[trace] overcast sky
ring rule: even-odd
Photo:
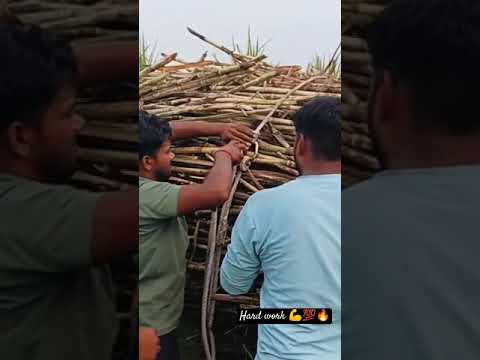
[[[140,31],[147,44],[156,44],[156,53],[166,53],[179,52],[179,58],[196,61],[204,51],[209,51],[209,55],[215,54],[222,59],[221,52],[194,37],[187,32],[186,27],[189,26],[210,39],[228,47],[232,47],[232,36],[242,48],[246,47],[247,34],[249,25],[255,38],[259,38],[261,42],[269,41],[266,50],[270,63],[286,65],[297,64],[304,66],[317,54],[321,56],[331,56],[340,42],[341,0],[335,0],[218,0],[140,0]]]

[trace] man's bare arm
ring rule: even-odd
[[[136,80],[138,77],[138,42],[130,41],[117,42],[99,43],[85,45],[80,45],[74,46],[74,51],[78,62],[81,86],[91,86],[111,81],[126,80]]]
[[[241,143],[234,142],[222,147],[228,152],[222,151],[215,152],[215,164],[202,184],[182,186],[179,194],[178,215],[185,215],[190,214],[197,210],[211,209],[222,204],[227,200],[231,190],[233,173],[232,165],[239,163],[243,156],[246,146]]]
[[[237,140],[246,143],[251,143],[253,139],[253,130],[244,125],[229,123],[211,123],[204,121],[171,121],[169,123],[172,130],[172,140],[189,139],[194,137],[207,136],[221,136],[224,141]]]
[[[104,264],[119,256],[132,254],[138,251],[138,225],[139,221],[138,216],[138,189],[132,191],[107,193],[98,200],[94,219],[94,228],[92,252],[95,264]]]
[[[99,199],[95,210],[93,242],[92,251],[95,264],[104,264],[119,256],[132,254],[138,251],[138,226],[139,222],[138,213],[139,194],[137,189],[132,191],[107,193]],[[227,199],[231,188],[232,178],[232,162],[237,163],[243,158],[243,151],[247,148],[242,143],[231,142],[215,154],[216,163],[203,183],[198,185],[182,186],[180,190],[178,209],[179,215],[185,215],[199,209],[208,209],[219,205]]]

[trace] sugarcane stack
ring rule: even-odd
[[[367,101],[369,93],[370,79],[372,71],[370,57],[366,40],[366,31],[368,26],[383,10],[389,1],[385,0],[342,0],[342,129],[342,185],[347,187],[366,179],[379,170],[379,163],[372,144],[366,120],[367,116]]]
[[[59,0],[18,0],[14,1],[7,1],[8,10],[20,19],[23,23],[39,25],[44,28],[55,32],[68,40],[76,42],[99,41],[128,40],[138,39],[138,2],[126,0],[75,0],[71,1]]]
[[[187,29],[191,34],[231,57],[231,63],[223,63],[203,55],[196,61],[184,61],[176,54],[164,54],[160,62],[140,71],[140,96],[144,110],[159,117],[163,121],[191,121],[232,122],[246,125],[255,130],[256,138],[241,164],[234,169],[233,187],[229,200],[220,208],[213,211],[200,211],[188,218],[190,241],[188,256],[189,280],[186,293],[187,301],[190,293],[199,294],[192,289],[201,289],[202,339],[207,359],[216,359],[213,326],[216,302],[220,302],[242,307],[258,306],[258,289],[262,280],[257,281],[251,293],[243,296],[230,296],[219,291],[218,277],[220,264],[229,242],[232,225],[248,198],[256,192],[286,183],[299,175],[294,158],[295,129],[292,117],[303,105],[318,96],[340,97],[341,91],[340,80],[330,75],[306,73],[301,66],[273,66],[268,63],[265,55],[246,56],[214,42],[192,29]],[[214,163],[213,153],[223,144],[220,138],[207,137],[175,142],[173,149],[175,155],[170,182],[182,185],[199,183],[203,181]],[[204,274],[199,278],[197,273]]]
[[[137,121],[138,117],[138,83],[121,82],[80,90],[76,111],[87,122],[78,139],[80,147],[79,169],[73,177],[71,185],[93,191],[106,191],[127,189],[138,184],[138,167],[137,163],[138,143]],[[138,40],[138,3],[127,0],[76,0],[72,1],[56,0],[43,1],[35,0],[7,1],[2,9],[8,22],[37,25],[54,33],[71,42],[74,46],[87,43]],[[113,264],[113,275],[117,290],[117,315],[120,321],[120,331],[116,347],[112,359],[133,358],[137,353],[138,316],[136,294],[138,278],[137,267],[130,257]]]

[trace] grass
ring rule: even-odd
[[[240,46],[235,40],[236,39],[232,38],[233,47],[234,51],[249,57],[256,57],[264,54],[266,47],[270,40],[265,42],[261,43],[259,37],[255,39],[253,38],[252,33],[249,26],[248,30],[246,47],[243,50]]]
[[[331,75],[338,79],[339,79],[341,75],[340,52],[340,48],[339,46],[332,56],[328,57],[320,57],[317,53],[314,57],[312,61],[308,64],[307,69],[308,73],[322,74],[326,74]]]
[[[139,53],[139,71],[141,71],[147,67],[152,65],[154,60],[155,54],[155,45],[153,48],[146,44],[144,37],[142,36],[140,44]]]

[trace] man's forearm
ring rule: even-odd
[[[126,80],[135,80],[138,76],[138,43],[131,41],[124,41],[122,42],[98,43],[95,44],[74,46],[74,50],[78,63],[81,86],[90,86],[111,81]]]
[[[227,153],[222,151],[215,154],[216,160],[214,165],[205,179],[202,184],[190,185],[181,186],[177,209],[177,215],[188,215],[197,210],[213,209],[223,204],[228,198],[230,193],[232,180],[232,161],[230,157]]]
[[[231,189],[232,183],[233,171],[232,166],[232,162],[230,157],[227,153],[223,152],[217,152],[215,155],[215,164],[210,171],[202,184],[206,186],[211,189],[221,193],[224,201],[227,199]]]
[[[119,256],[124,256],[138,251],[138,194],[138,188],[123,192],[113,192],[104,194],[98,201],[94,217],[93,246],[92,247],[94,262],[98,265],[107,263]]]
[[[211,123],[203,121],[171,121],[169,123],[172,130],[172,140],[188,139],[191,138],[203,136],[220,136],[224,128],[224,123]]]

